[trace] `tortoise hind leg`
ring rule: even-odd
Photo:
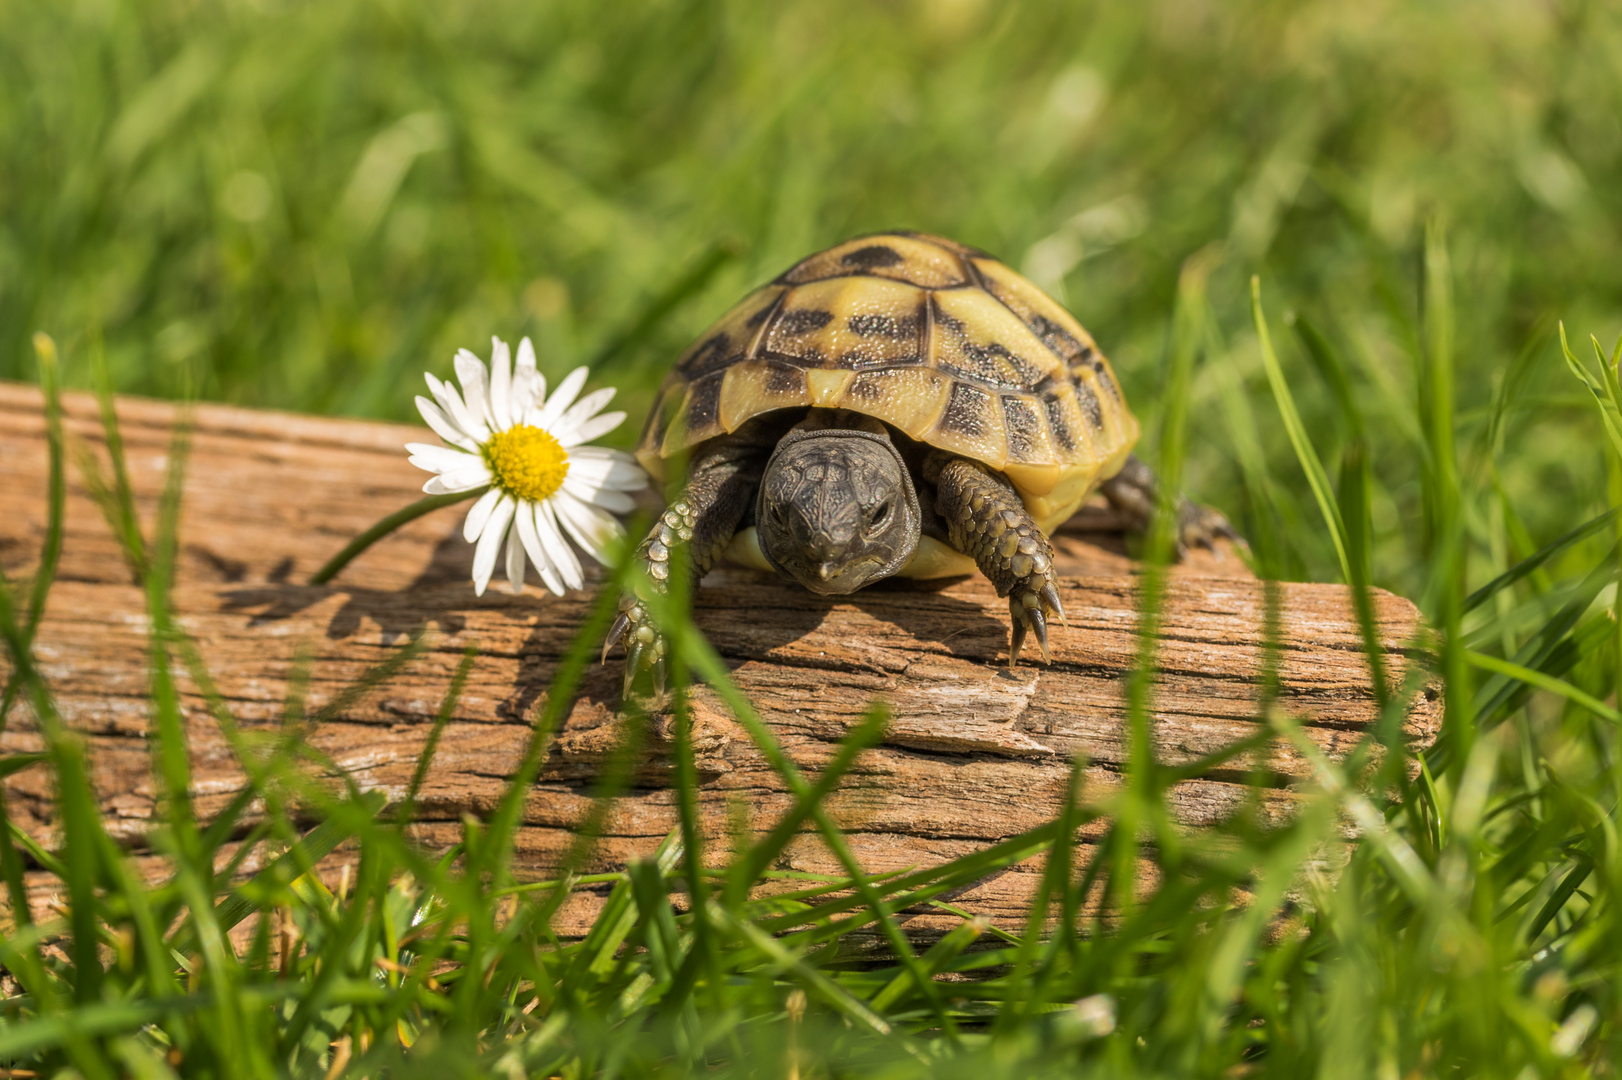
[[[664,511],[632,557],[645,576],[646,587],[660,594],[667,592],[671,560],[686,552],[691,561],[691,582],[696,585],[730,543],[755,494],[768,451],[739,439],[726,438],[717,440],[692,461],[685,492]],[[619,614],[605,639],[602,657],[623,637],[627,651],[623,693],[630,698],[638,675],[645,671],[651,674],[655,697],[664,695],[666,639],[652,623],[644,598],[628,590],[619,601]]]
[[[1128,518],[1134,531],[1147,532],[1153,520],[1159,482],[1153,470],[1134,454],[1128,457],[1120,472],[1102,484],[1099,489],[1115,509]],[[1220,536],[1244,547],[1245,541],[1220,511],[1191,501],[1185,496],[1180,499],[1176,536],[1178,558],[1183,559],[1195,546],[1217,551],[1215,542]]]
[[[925,473],[938,471],[936,509],[945,522],[951,546],[971,556],[1001,596],[1008,596],[1012,623],[1009,666],[1014,668],[1028,633],[1034,633],[1045,664],[1050,659],[1046,618],[1056,614],[1063,623],[1065,617],[1052,575],[1053,557],[1051,544],[1028,513],[1011,483],[978,463],[962,458],[940,455],[931,459]]]

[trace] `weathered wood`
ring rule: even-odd
[[[276,725],[298,650],[314,659],[308,701],[316,709],[420,626],[430,627],[429,649],[393,680],[311,733],[309,741],[366,787],[403,795],[433,716],[465,645],[477,642],[479,658],[423,790],[417,837],[432,848],[455,842],[463,815],[489,813],[523,749],[529,719],[583,617],[590,597],[472,595],[458,507],[419,520],[367,553],[328,588],[299,584],[354,533],[416,496],[423,475],[406,464],[400,444],[424,434],[415,428],[202,406],[195,409],[176,606],[241,724],[250,729]],[[813,773],[875,698],[895,712],[882,745],[864,756],[828,804],[870,871],[941,862],[1047,821],[1056,814],[1071,757],[1084,753],[1091,791],[1115,785],[1125,758],[1123,683],[1137,653],[1136,580],[1106,511],[1096,510],[1060,538],[1062,593],[1071,628],[1055,628],[1053,666],[1003,671],[1008,609],[978,577],[928,587],[898,581],[835,603],[744,570],[717,573],[697,592],[695,618],[792,759]],[[90,739],[98,795],[113,833],[140,849],[156,806],[148,753],[143,603],[99,514],[76,481],[69,503],[66,552],[36,650],[66,719]],[[1153,707],[1154,742],[1162,761],[1187,762],[1255,732],[1267,592],[1233,555],[1191,559],[1170,585]],[[1346,590],[1329,585],[1280,585],[1279,700],[1330,758],[1343,758],[1375,718],[1369,676]],[[590,669],[541,778],[528,797],[517,842],[517,871],[538,878],[553,868],[590,802],[589,786],[620,734],[616,665]],[[702,824],[720,847],[740,812],[763,829],[790,803],[782,783],[708,689],[696,693]],[[37,392],[0,383],[0,560],[13,578],[28,571],[43,538],[45,453]],[[594,868],[615,868],[648,851],[675,823],[668,744],[649,746],[634,786],[611,810]],[[1254,793],[1243,783],[1246,769],[1267,769],[1283,783],[1264,792],[1263,813],[1282,820],[1299,797],[1288,783],[1309,771],[1292,747],[1276,745],[1215,777],[1181,784],[1171,795],[1178,820],[1191,827],[1218,821]],[[199,812],[213,814],[241,788],[242,773],[189,679],[182,677]],[[149,518],[166,468],[173,407],[129,398],[119,404],[133,481]],[[1040,866],[1020,866],[955,898],[1011,926],[1020,920]],[[6,781],[11,811],[25,828],[48,841],[57,826],[48,772],[35,767]],[[1378,592],[1375,610],[1393,678],[1417,657],[1418,613],[1405,599]],[[1403,730],[1416,745],[1433,739],[1441,716],[1434,684],[1413,702]],[[69,396],[69,431],[87,447],[99,442],[92,401]],[[806,834],[784,856],[784,868],[832,870],[820,842]],[[29,716],[19,709],[0,738],[0,753],[41,748]],[[595,907],[585,895],[565,915],[577,927]]]

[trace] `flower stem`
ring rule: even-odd
[[[489,489],[487,485],[467,491],[428,496],[385,517],[356,537],[337,554],[311,576],[308,583],[312,586],[326,584],[350,562],[374,543],[406,524],[437,509],[480,496]]]

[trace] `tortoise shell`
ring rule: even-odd
[[[663,460],[773,410],[810,407],[841,408],[872,416],[920,442],[981,461],[1009,477],[1040,527],[1048,532],[1075,511],[1095,484],[1118,471],[1140,433],[1109,365],[1090,336],[1067,311],[1027,280],[988,254],[933,235],[897,232],[862,236],[808,257],[734,307],[685,352],[664,382],[636,451],[645,468],[660,477]]]

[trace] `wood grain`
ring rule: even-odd
[[[327,588],[299,584],[354,533],[416,496],[423,476],[405,463],[402,443],[427,436],[413,427],[198,406],[193,412],[176,607],[240,724],[250,731],[275,727],[300,653],[312,661],[308,703],[316,709],[423,626],[429,645],[399,676],[310,732],[308,741],[365,787],[402,795],[463,647],[476,642],[480,655],[427,779],[416,834],[431,849],[459,840],[463,816],[489,813],[523,750],[530,719],[589,605],[591,596],[472,594],[458,507],[424,517],[371,550]],[[1084,754],[1092,794],[1115,786],[1125,761],[1123,683],[1137,653],[1137,577],[1107,510],[1092,507],[1057,538],[1068,629],[1055,629],[1053,665],[1004,671],[1008,609],[979,577],[938,584],[888,583],[835,603],[742,569],[717,571],[698,591],[694,617],[790,757],[813,774],[874,699],[888,702],[895,715],[880,746],[863,756],[828,804],[868,870],[935,864],[1044,823],[1056,814],[1071,758]],[[62,567],[36,648],[65,718],[88,737],[103,814],[115,836],[140,851],[157,807],[147,751],[147,659],[142,601],[95,506],[74,479]],[[1152,712],[1155,749],[1163,762],[1189,762],[1255,732],[1268,592],[1231,552],[1199,555],[1180,568],[1169,588]],[[1333,760],[1345,757],[1374,719],[1373,695],[1347,590],[1332,585],[1276,585],[1282,634],[1278,658],[1279,702]],[[591,786],[620,736],[616,664],[590,668],[540,780],[527,796],[517,843],[517,871],[538,878],[554,868],[591,801]],[[709,689],[696,692],[702,823],[720,851],[739,814],[763,830],[790,804],[783,784]],[[30,572],[44,535],[45,452],[39,397],[30,387],[0,385],[0,560],[13,580]],[[1171,793],[1176,819],[1190,829],[1216,823],[1253,795],[1244,774],[1257,768],[1275,779],[1262,794],[1263,815],[1282,821],[1301,797],[1293,785],[1310,771],[1292,747],[1276,745]],[[649,851],[675,824],[669,748],[656,734],[640,758],[634,786],[612,806],[591,868],[613,869]],[[149,520],[167,463],[175,408],[167,404],[123,398],[118,404],[133,482]],[[193,684],[182,676],[199,812],[214,813],[240,789],[244,776]],[[1425,659],[1417,611],[1404,599],[1380,592],[1374,606],[1392,678]],[[956,896],[955,903],[1018,926],[1040,864],[1017,866]],[[36,766],[6,780],[10,810],[24,828],[50,843],[57,825],[49,772]],[[1434,680],[1410,705],[1403,733],[1416,746],[1434,739],[1442,714]],[[100,452],[93,401],[69,395],[68,429],[83,452]],[[825,872],[834,866],[819,840],[803,834],[779,866]],[[0,738],[4,754],[41,748],[30,716],[17,708]],[[597,898],[585,893],[565,911],[565,930],[589,920]],[[945,923],[924,912],[911,928],[926,935]]]

